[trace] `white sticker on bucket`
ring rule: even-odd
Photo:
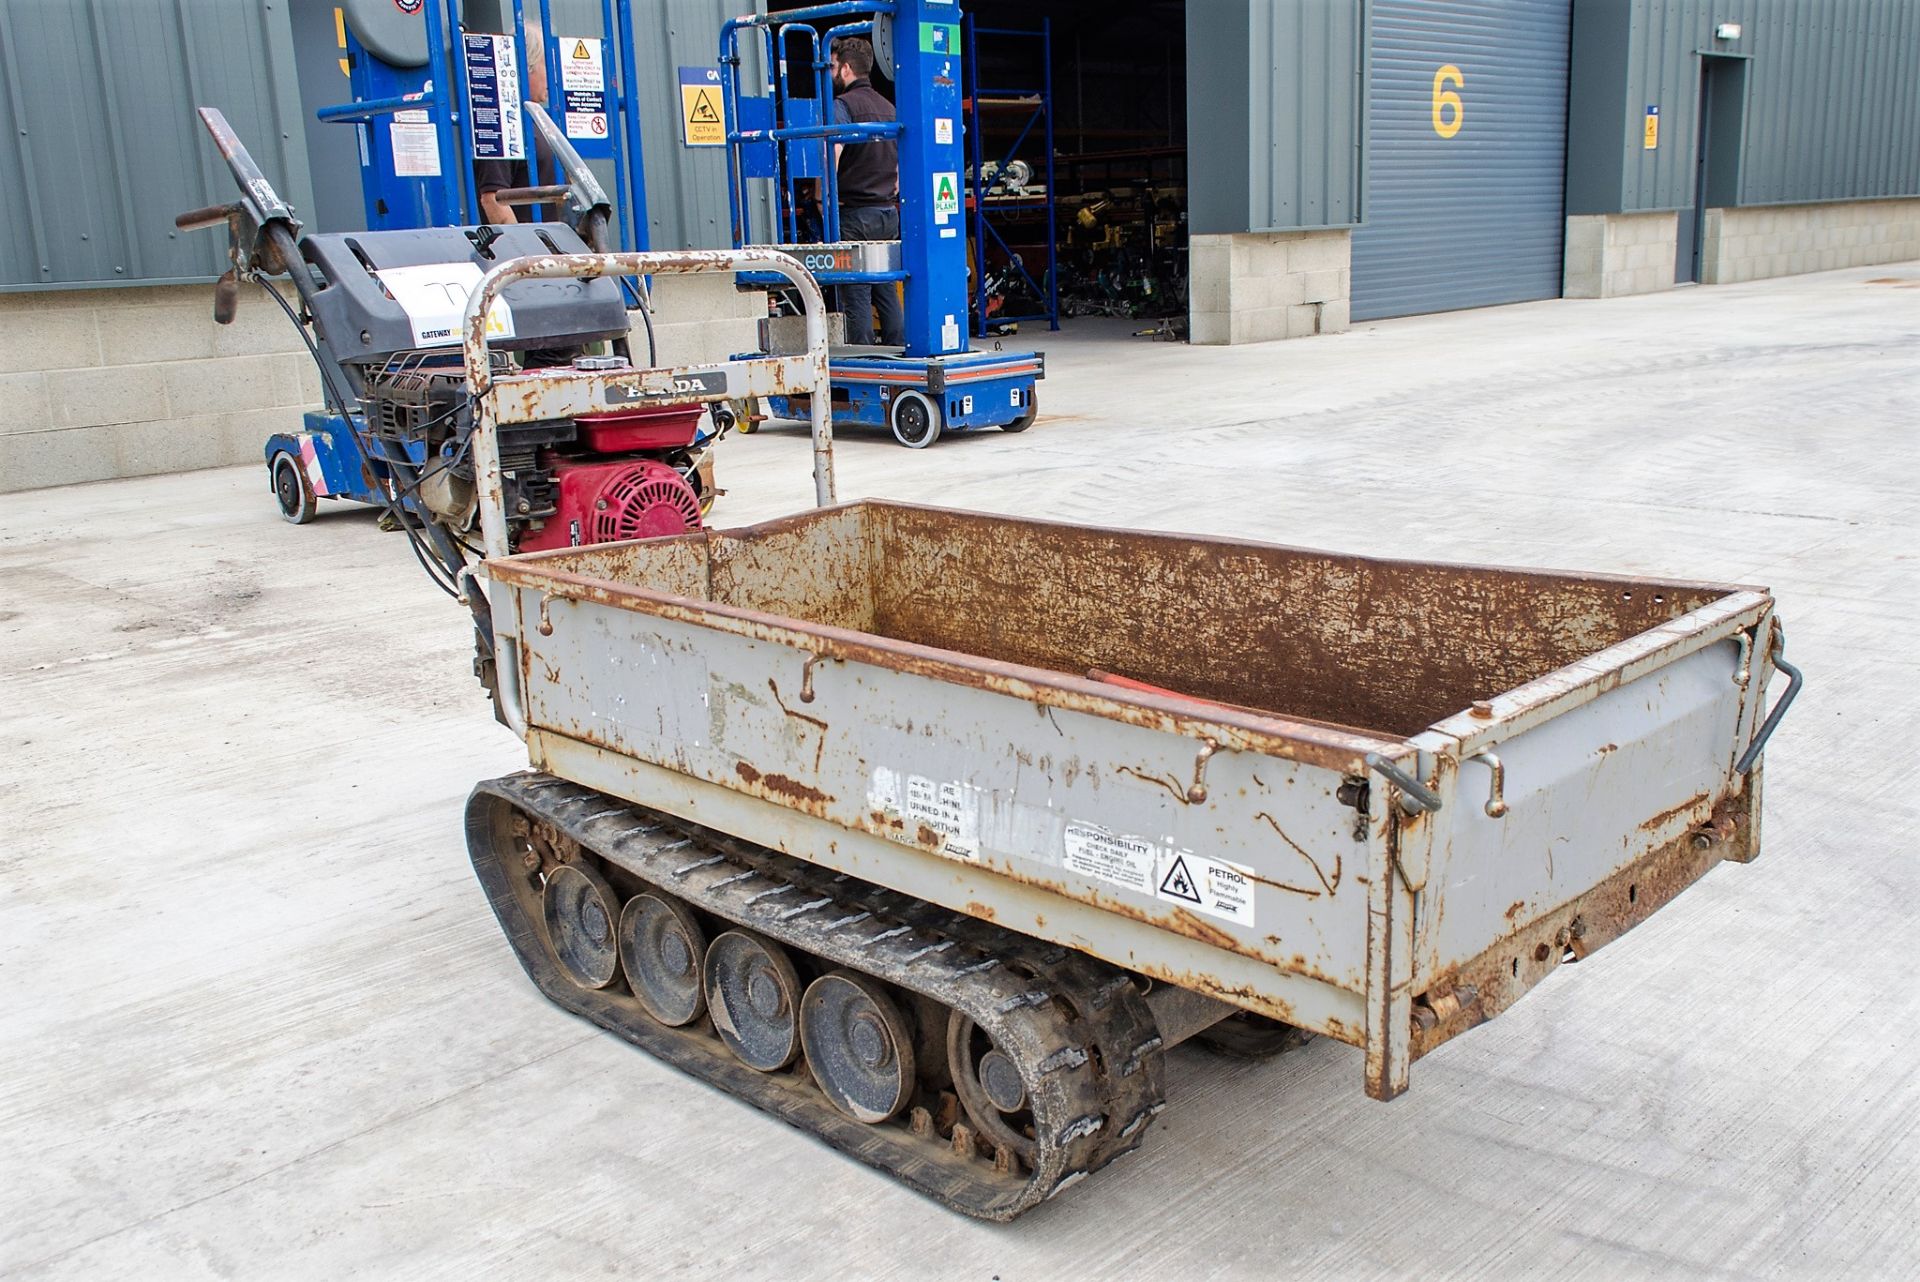
[[[1071,872],[1148,895],[1154,893],[1158,851],[1154,844],[1140,837],[1114,833],[1102,827],[1071,822],[1065,827],[1063,865]]]
[[[1158,879],[1155,894],[1163,901],[1183,905],[1222,919],[1250,927],[1255,925],[1255,885],[1251,868],[1198,855],[1191,851],[1172,850],[1162,853],[1157,871]]]
[[[915,829],[907,835],[918,844],[925,844],[929,830],[937,838],[939,853],[973,862],[980,860],[977,790],[961,782],[943,782],[881,767],[874,769],[869,788],[869,803],[872,808],[900,818]]]

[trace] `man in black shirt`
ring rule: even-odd
[[[898,153],[894,138],[861,143],[835,144],[840,230],[842,240],[898,240]],[[870,41],[860,37],[844,37],[833,42],[829,64],[836,91],[832,117],[836,124],[895,121],[895,108],[869,81],[875,58]],[[838,286],[840,308],[845,315],[847,342],[867,345],[874,342],[874,317],[877,310],[882,344],[902,346],[905,342],[903,309],[893,281],[877,285],[851,284]]]

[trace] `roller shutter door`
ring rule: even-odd
[[[1558,297],[1561,292],[1570,0],[1373,0],[1366,220],[1352,235],[1352,316],[1369,319]]]

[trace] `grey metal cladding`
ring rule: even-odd
[[[1351,310],[1357,320],[1558,297],[1562,278],[1570,10],[1568,0],[1374,0],[1371,11],[1366,220],[1352,235]],[[1450,100],[1440,106],[1441,91],[1459,98],[1458,116]]]
[[[1249,228],[1248,93],[1247,7],[1245,0],[1188,0],[1186,17],[1188,61],[1187,94],[1189,145],[1188,186],[1190,231],[1202,234],[1245,232]]]
[[[1197,233],[1271,231],[1351,225],[1360,219],[1364,7],[1353,0],[1190,0],[1187,7],[1190,222]]]
[[[210,232],[177,232],[173,215],[231,197],[231,180],[192,114],[195,105],[219,105],[235,125],[269,178],[295,207],[311,207],[309,182],[286,0],[0,0],[0,289],[119,285],[205,279],[221,271],[225,238]]]
[[[1253,5],[1248,43],[1250,102],[1249,176],[1251,231],[1352,225],[1360,220],[1363,122],[1363,7],[1340,0],[1294,0],[1288,3]]]
[[[1593,213],[1674,209],[1691,205],[1701,55],[1737,56],[1748,62],[1739,194],[1743,206],[1920,196],[1920,0],[1577,0],[1574,100],[1586,107],[1573,121],[1570,212]],[[1642,146],[1645,111],[1660,106],[1660,144],[1650,151]],[[1738,41],[1717,41],[1714,28],[1728,21],[1742,26]],[[1612,44],[1625,42],[1625,66],[1605,65]],[[1609,97],[1602,86],[1610,78],[1624,90]],[[1604,180],[1617,168],[1619,182],[1607,191]]]

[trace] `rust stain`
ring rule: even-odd
[[[1703,792],[1684,802],[1661,812],[1642,822],[1639,826],[1641,831],[1652,833],[1659,830],[1678,817],[1690,814],[1708,801],[1710,794]]]
[[[1334,880],[1330,881],[1312,855],[1286,834],[1274,817],[1266,811],[1256,812],[1255,818],[1262,820],[1311,868],[1328,895],[1334,894],[1337,888],[1338,869]],[[1319,892],[1285,885],[1280,883],[1268,883],[1284,889],[1317,897]]]
[[[1417,1058],[1479,1023],[1496,1017],[1568,960],[1584,958],[1645,920],[1722,861],[1719,849],[1698,847],[1689,831],[1673,838],[1578,897],[1521,926],[1480,955],[1433,976],[1422,995],[1430,1018],[1414,1027],[1412,1053]],[[1506,913],[1510,922],[1522,914],[1525,906],[1517,903]],[[1458,994],[1458,1001],[1446,1001],[1447,994]]]
[[[1166,777],[1150,774],[1130,766],[1121,766],[1117,768],[1119,773],[1134,777],[1144,782],[1165,788],[1183,804],[1188,804],[1189,800],[1186,787],[1170,777]]]
[[[997,920],[995,912],[991,906],[977,901],[969,901],[964,906],[964,910],[968,915],[990,921]]]
[[[736,774],[747,784],[773,799],[793,804],[811,813],[820,813],[832,799],[818,789],[777,773],[763,773],[746,761],[739,761],[735,767]]]
[[[1503,914],[1508,921],[1510,926],[1517,924],[1519,914],[1524,911],[1525,905],[1524,900],[1515,900]]]
[[[1184,908],[1174,908],[1171,919],[1175,929],[1191,938],[1218,947],[1231,950],[1236,947],[1236,940],[1228,933],[1217,928]]]

